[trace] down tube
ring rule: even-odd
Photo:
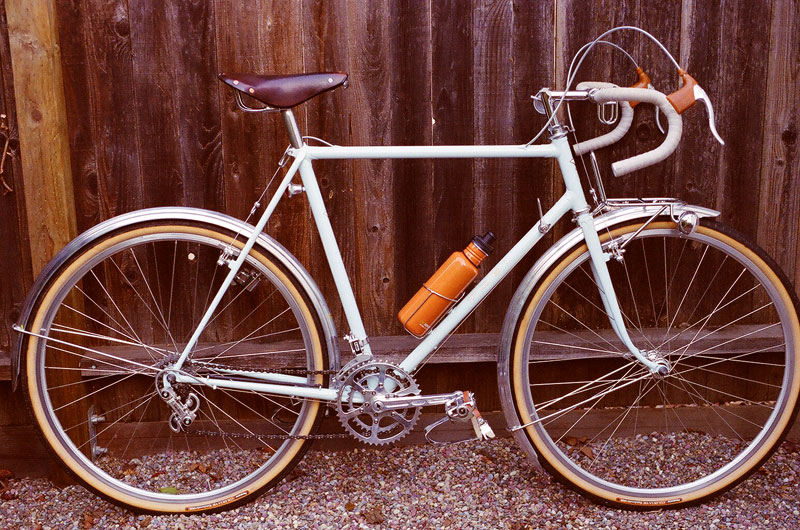
[[[418,367],[435,349],[519,262],[544,235],[539,229],[542,223],[552,226],[574,206],[573,192],[567,191],[540,220],[532,227],[479,283],[475,286],[430,333],[400,364],[400,368],[410,373],[414,372]]]

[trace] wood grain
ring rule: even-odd
[[[62,61],[67,114],[69,118],[70,148],[78,230],[83,231],[100,222],[116,215],[142,207],[143,185],[140,170],[136,125],[139,120],[139,112],[129,112],[137,107],[134,81],[133,60],[127,4],[109,3],[90,5],[86,2],[74,1],[58,5],[59,32],[62,38]]]
[[[6,133],[10,139],[9,144],[10,152],[3,167],[2,178],[14,191],[0,193],[0,226],[4,227],[4,233],[0,241],[0,255],[5,256],[0,265],[0,274],[6,280],[0,282],[0,320],[4,325],[0,326],[0,365],[7,367],[11,364],[9,354],[13,338],[11,324],[17,320],[22,301],[33,280],[25,203],[25,194],[19,143],[10,48],[5,11],[5,4],[0,4],[0,114],[6,114],[6,119],[2,121],[9,127]],[[0,380],[4,378],[5,367],[0,373]],[[0,135],[0,141],[5,142],[4,138]]]
[[[53,3],[44,1],[27,2],[12,0],[5,3],[8,26],[23,173],[25,180],[26,209],[32,268],[35,275],[76,233],[76,227],[69,153],[68,129],[64,97],[57,28]]]
[[[180,3],[129,2],[130,14],[131,44],[134,50],[133,77],[138,122],[136,126],[145,206],[188,205],[215,209],[221,203],[222,169],[219,106],[216,76],[215,20],[213,6],[205,1]]]
[[[770,43],[767,76],[768,82],[764,85],[765,108],[764,133],[761,160],[761,176],[758,193],[759,203],[758,241],[775,259],[793,281],[795,286],[800,285],[800,247],[797,236],[800,231],[800,179],[797,174],[800,160],[800,144],[797,139],[800,126],[800,102],[796,96],[800,90],[800,63],[795,52],[800,44],[800,36],[796,30],[800,21],[800,6],[796,3],[778,2],[773,5],[771,17]]]

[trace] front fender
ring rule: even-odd
[[[510,386],[509,361],[511,346],[516,323],[526,301],[545,273],[567,253],[583,240],[583,234],[580,228],[575,228],[546,251],[528,272],[517,289],[508,307],[500,335],[498,358],[498,376],[500,397],[507,425],[511,427],[517,425],[519,421],[517,417]],[[598,231],[623,223],[640,219],[647,219],[657,214],[663,206],[655,204],[644,204],[640,206],[628,206],[616,209],[595,218],[594,223]],[[677,203],[666,212],[676,217],[689,210],[701,217],[718,217],[720,212],[702,207]],[[525,436],[519,431],[515,431],[515,436]],[[521,447],[527,447],[522,442]]]
[[[47,265],[37,278],[24,303],[16,327],[27,329],[28,322],[43,290],[54,277],[64,263],[68,261],[88,243],[113,231],[143,222],[175,220],[205,223],[218,228],[242,234],[245,238],[255,230],[253,226],[240,220],[218,212],[188,207],[161,207],[135,211],[109,219],[91,228],[78,236],[60,251]],[[307,271],[289,251],[267,234],[262,233],[255,244],[263,248],[278,260],[300,284],[308,295],[320,319],[328,350],[330,370],[338,370],[340,366],[340,359],[336,337],[336,331],[330,311],[318,287]],[[20,373],[22,351],[26,342],[24,333],[15,333],[11,357],[12,389],[16,389]]]

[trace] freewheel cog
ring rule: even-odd
[[[346,430],[356,438],[373,445],[383,445],[397,440],[409,433],[417,421],[421,407],[411,407],[386,409],[384,403],[386,399],[419,395],[419,389],[413,378],[402,369],[390,363],[367,361],[350,369],[338,392],[337,409],[339,420]]]

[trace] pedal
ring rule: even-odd
[[[472,425],[478,440],[495,439],[495,434],[494,432],[488,423],[482,416],[477,407],[474,407],[472,411]]]
[[[455,392],[452,398],[445,403],[445,416],[439,420],[429,425],[425,429],[425,437],[427,441],[435,445],[451,445],[461,443],[491,439],[495,438],[495,434],[486,420],[483,418],[476,405],[474,395],[470,392],[465,391],[463,392]],[[448,441],[435,439],[430,436],[433,431],[438,427],[448,421],[451,422],[471,422],[475,436],[459,440]]]

